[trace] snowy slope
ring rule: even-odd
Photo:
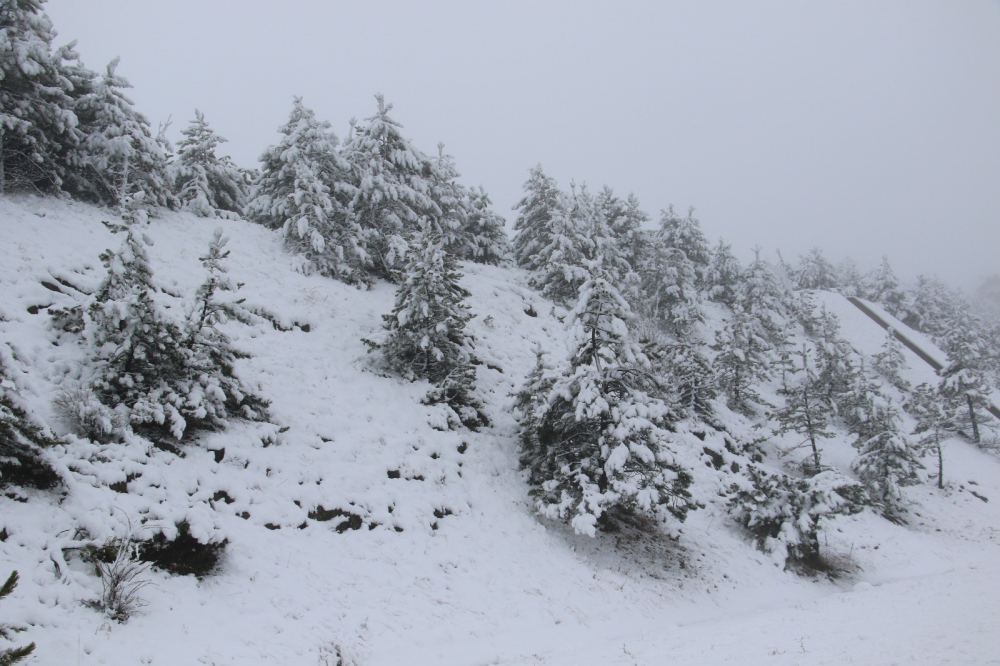
[[[838,582],[804,579],[778,569],[737,531],[711,497],[720,490],[707,468],[696,477],[695,493],[707,506],[693,513],[677,535],[641,538],[608,534],[592,540],[535,518],[517,464],[510,394],[533,367],[535,346],[558,353],[566,338],[553,306],[529,289],[520,270],[464,265],[474,319],[469,325],[481,361],[478,386],[493,426],[479,433],[444,430],[441,410],[419,403],[427,388],[373,372],[362,338],[377,331],[394,298],[389,284],[367,292],[299,272],[274,233],[242,221],[211,221],[169,212],[149,225],[155,275],[173,294],[191,294],[203,277],[198,261],[217,225],[230,237],[230,268],[250,306],[276,322],[229,329],[252,357],[238,368],[271,399],[275,425],[236,424],[226,432],[207,435],[182,458],[141,448],[93,444],[70,437],[56,453],[72,481],[65,496],[35,493],[26,502],[0,496],[0,574],[19,569],[22,585],[0,608],[0,621],[30,624],[20,641],[36,641],[36,664],[336,664],[338,651],[354,664],[777,664],[996,663],[1000,648],[993,620],[1000,612],[1000,598],[981,592],[1000,588],[1000,464],[960,441],[949,442],[946,455],[952,486],[941,493],[929,485],[908,490],[916,505],[910,526],[895,526],[869,513],[839,520],[823,545],[854,572]],[[107,211],[55,199],[1,199],[0,340],[11,345],[27,371],[18,384],[35,412],[59,430],[51,399],[79,373],[79,352],[73,345],[54,346],[44,307],[67,304],[80,296],[63,282],[91,290],[102,276],[98,253],[120,242],[100,224]],[[100,596],[100,580],[69,551],[62,576],[55,564],[81,524],[98,540],[119,533],[144,516],[168,532],[181,519],[206,539],[229,541],[219,572],[201,581],[150,570],[144,610],[122,626],[82,603]],[[868,354],[878,350],[885,333],[844,300],[828,299],[852,345]],[[845,440],[827,443],[830,459],[846,465],[853,451]],[[697,458],[702,442],[681,432]],[[109,489],[124,481],[128,493]]]

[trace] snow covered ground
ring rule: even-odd
[[[927,484],[906,490],[914,504],[908,526],[894,525],[868,512],[835,521],[822,537],[824,551],[850,572],[836,581],[804,578],[777,568],[740,533],[717,504],[692,512],[677,534],[645,537],[623,534],[588,539],[535,518],[518,465],[510,396],[533,365],[536,346],[557,351],[566,338],[551,304],[527,288],[522,271],[464,265],[474,320],[480,391],[493,426],[478,433],[442,430],[444,413],[419,401],[428,388],[374,372],[361,339],[377,331],[394,298],[391,284],[364,291],[298,272],[276,234],[252,224],[168,213],[150,223],[155,276],[171,293],[191,295],[204,276],[198,261],[217,226],[231,239],[229,266],[250,307],[275,321],[229,329],[252,357],[239,368],[271,400],[275,425],[243,424],[206,436],[183,457],[133,446],[95,444],[71,437],[55,452],[71,482],[64,494],[33,492],[0,500],[0,577],[17,568],[22,584],[0,607],[0,622],[29,625],[17,641],[38,643],[34,664],[278,664],[435,665],[526,664],[1000,664],[1000,461],[956,439],[945,444],[946,490]],[[10,344],[24,368],[18,387],[37,415],[63,433],[51,401],[78,373],[79,349],[54,343],[45,308],[68,304],[100,282],[99,253],[120,243],[100,222],[111,214],[83,204],[31,197],[0,200],[0,341]],[[149,570],[145,607],[125,625],[112,622],[84,603],[99,598],[102,585],[88,564],[69,556],[61,576],[55,564],[81,524],[97,540],[120,534],[145,516],[154,531],[186,520],[202,539],[229,541],[219,571],[203,580]],[[821,301],[841,319],[842,333],[860,352],[877,353],[886,333],[841,297],[821,293]],[[826,442],[826,459],[846,466],[854,453],[846,439]],[[694,492],[703,499],[719,492],[713,474],[696,476]],[[933,380],[933,372],[913,356],[907,377],[914,382]],[[692,455],[700,455],[700,442],[690,435]]]

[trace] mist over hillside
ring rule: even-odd
[[[11,0],[1,9],[0,286],[0,583],[0,663],[413,664],[860,663],[989,663],[996,655],[994,590],[1000,582],[997,525],[1000,493],[1000,327],[992,278],[971,296],[928,276],[901,281],[887,257],[873,267],[831,262],[819,247],[796,259],[756,248],[747,262],[724,240],[710,242],[694,210],[647,213],[637,197],[575,182],[563,187],[540,164],[530,168],[510,225],[495,211],[486,188],[467,186],[444,147],[427,153],[408,139],[384,95],[341,137],[299,97],[255,170],[243,169],[217,151],[224,141],[199,111],[174,146],[138,111],[114,62],[98,75],[71,48],[55,48],[52,26],[37,0]]]

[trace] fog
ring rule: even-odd
[[[469,185],[483,184],[510,227],[529,167],[539,163],[567,189],[572,179],[596,189],[606,183],[623,195],[633,190],[654,219],[670,203],[682,211],[693,205],[709,240],[723,236],[745,260],[755,244],[793,260],[818,245],[832,261],[850,255],[865,269],[887,254],[901,277],[927,272],[967,288],[1000,268],[1000,1],[678,2],[376,2],[333,3],[316,0],[160,0],[49,0],[45,7],[59,32],[59,45],[75,38],[84,60],[93,70],[121,55],[119,71],[133,83],[132,98],[154,124],[172,116],[172,139],[199,108],[228,143],[223,146],[241,166],[254,166],[299,95],[343,137],[350,118],[374,114],[374,93],[383,92],[413,143],[428,153],[442,140]]]

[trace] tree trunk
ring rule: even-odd
[[[5,172],[3,160],[3,145],[4,133],[1,127],[0,129],[0,196],[5,195]]]
[[[944,489],[943,480],[943,457],[940,439],[939,435],[936,440],[937,448],[938,466],[939,470],[938,477],[938,485],[939,489]]]
[[[973,440],[976,444],[980,444],[980,434],[973,403],[971,396],[966,395],[972,430],[972,436]]]

